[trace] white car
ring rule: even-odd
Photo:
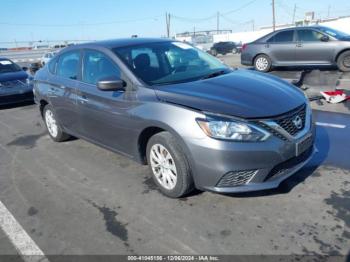
[[[41,61],[40,60],[42,66],[43,66],[49,62],[55,55],[58,52],[48,52],[46,53],[42,56]]]

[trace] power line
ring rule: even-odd
[[[230,11],[224,12],[223,15],[227,15],[232,13],[240,11],[245,8],[256,2],[258,0],[252,0],[238,8]]]
[[[190,22],[204,22],[209,20],[213,20],[214,18],[218,19],[218,13],[216,13],[212,15],[207,17],[201,18],[193,18],[183,17],[175,15],[172,14],[172,17],[176,19],[185,21]],[[219,11],[219,14],[224,15],[226,15],[234,13],[242,10],[256,2],[258,1],[256,0],[252,0],[237,8],[229,11],[223,12]]]
[[[153,20],[157,21],[160,16],[155,16],[157,17],[151,17],[136,19],[126,20],[114,21],[108,22],[90,23],[86,23],[66,24],[26,24],[16,23],[0,22],[0,25],[17,26],[23,26],[42,27],[72,27],[91,26],[97,26],[113,24],[130,23],[144,21],[149,20]]]

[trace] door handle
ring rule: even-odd
[[[268,44],[266,44],[265,47],[268,48],[271,46]]]
[[[89,101],[87,97],[85,96],[78,96],[78,100],[82,103],[85,103]]]
[[[300,43],[296,44],[296,47],[300,47],[304,46]]]

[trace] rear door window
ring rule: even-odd
[[[60,57],[57,66],[57,75],[66,78],[74,80],[77,80],[78,78],[79,71],[80,51],[73,51],[62,54]]]
[[[267,42],[270,43],[284,43],[293,42],[294,38],[294,30],[290,30],[286,31],[283,31],[276,34],[270,38]]]

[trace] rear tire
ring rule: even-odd
[[[154,181],[163,194],[171,198],[177,198],[184,197],[194,189],[194,185],[189,165],[180,147],[178,142],[174,136],[168,132],[162,132],[151,137],[147,145],[147,160]]]
[[[43,118],[48,132],[51,138],[56,142],[62,142],[68,140],[70,137],[70,135],[64,132],[62,128],[59,124],[52,108],[50,105],[46,105],[43,110]]]
[[[265,55],[261,54],[263,55],[259,55],[255,58],[254,63],[255,70],[261,72],[269,72],[271,69],[272,63],[270,58],[266,55]]]
[[[345,72],[350,72],[350,51],[345,51],[338,57],[337,64],[340,71]]]
[[[237,54],[238,53],[238,49],[237,48],[233,48],[232,52],[233,54]]]

